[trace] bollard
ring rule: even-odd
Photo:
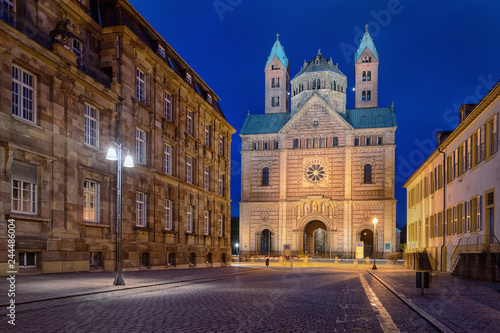
[[[358,261],[356,258],[354,261],[354,268],[358,268]]]
[[[335,264],[338,264],[339,262],[339,258],[337,255],[335,258]]]

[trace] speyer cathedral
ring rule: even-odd
[[[240,255],[283,255],[284,245],[290,245],[292,256],[302,256],[354,258],[357,241],[364,241],[364,256],[372,257],[374,243],[379,258],[388,257],[396,250],[396,201],[394,197],[395,146],[396,116],[394,107],[378,107],[379,54],[367,29],[355,54],[355,109],[346,109],[347,78],[333,61],[324,57],[320,50],[310,62],[305,61],[299,72],[290,81],[289,62],[278,36],[265,65],[265,112],[261,114],[248,114],[240,132],[242,140],[242,197],[240,205]],[[376,227],[376,242],[374,242],[374,217],[378,220]]]

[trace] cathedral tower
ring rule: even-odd
[[[277,34],[277,39],[273,46],[270,54],[267,60],[265,68],[265,113],[285,113],[289,112],[289,79],[290,81],[288,62],[284,49],[279,40],[279,34]]]
[[[379,54],[368,31],[368,25],[366,25],[366,30],[360,42],[359,48],[355,54],[355,108],[363,108],[378,107],[378,76]]]

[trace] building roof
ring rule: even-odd
[[[355,129],[376,128],[397,127],[395,108],[393,107],[380,107],[378,108],[348,109],[345,114],[339,113],[339,115],[343,118]],[[288,121],[292,118],[290,113],[276,113],[274,114],[260,114],[252,115],[248,114],[243,124],[240,135],[265,134],[278,133]]]
[[[267,68],[269,64],[276,55],[281,62],[282,62],[286,69],[287,66],[288,68],[288,59],[286,56],[284,48],[280,42],[279,39],[279,35],[277,35],[277,38],[268,57],[265,67],[266,68]]]
[[[358,59],[366,48],[368,48],[375,57],[379,60],[379,55],[372,38],[369,33],[368,30],[367,26],[364,34],[361,40],[360,39],[360,44],[355,54],[355,61],[359,60]]]
[[[294,79],[299,76],[305,73],[320,72],[329,71],[340,75],[345,76],[338,68],[338,66],[333,64],[333,61],[327,59],[321,54],[319,49],[317,56],[309,62],[305,64],[299,72],[295,75]]]
[[[276,113],[272,114],[258,114],[254,115],[248,114],[243,124],[242,128],[240,132],[241,135],[258,134],[265,134],[276,133],[288,122],[291,117],[291,113]]]

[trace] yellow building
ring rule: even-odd
[[[122,230],[123,269],[224,265],[230,254],[230,141],[234,130],[227,122],[218,104],[219,97],[141,16],[126,0],[81,1],[67,0],[5,0],[0,9],[0,86],[0,196],[0,266],[4,274],[9,259],[7,250],[8,220],[15,220],[15,251],[20,272],[56,272],[114,270],[116,261],[116,241],[117,197],[116,163],[105,160],[106,152],[113,142],[120,142],[134,159],[135,167],[123,169]]]
[[[498,154],[498,120],[500,108],[500,84],[498,84],[476,105],[462,105],[459,110],[460,123],[454,131],[438,133],[438,147],[407,181],[404,186],[407,190],[407,260],[412,267],[418,267],[415,258],[416,253],[426,252],[433,269],[452,271],[460,275],[488,279],[495,270],[494,258],[491,254],[499,251],[500,212],[494,208],[498,205],[498,196],[494,195],[500,184],[500,160]]]

